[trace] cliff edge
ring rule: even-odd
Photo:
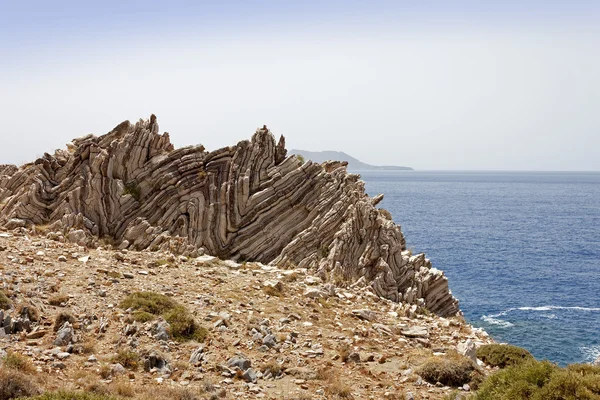
[[[459,313],[457,300],[451,295],[446,277],[421,254],[413,255],[406,249],[404,236],[387,211],[375,208],[384,196],[368,197],[359,176],[347,172],[345,162],[314,163],[309,161],[302,163],[294,156],[287,156],[283,135],[278,142],[267,128],[257,130],[251,139],[211,152],[206,152],[203,146],[192,146],[175,149],[167,133],[161,134],[155,117],[133,124],[126,120],[104,136],[90,135],[73,140],[65,150],[59,150],[20,167],[0,165],[0,226],[9,229],[31,228],[45,231],[50,239],[61,240],[66,239],[89,247],[98,245],[100,239],[108,240],[121,249],[150,250],[167,250],[178,254],[197,255],[203,252],[225,259],[255,261],[285,267],[303,267],[316,272],[320,276],[338,284],[371,286],[376,295],[395,301],[423,306],[442,317]]]

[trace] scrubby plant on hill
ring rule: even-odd
[[[430,383],[435,384],[439,382],[444,385],[456,387],[461,386],[471,381],[476,370],[474,363],[468,358],[457,353],[450,353],[444,356],[434,356],[427,359],[416,371],[423,379]]]
[[[600,400],[600,366],[573,364],[565,368],[561,368],[547,361],[538,361],[530,359],[501,370],[488,377],[474,397],[474,400],[512,400],[516,399],[535,400]]]
[[[183,341],[188,340],[204,341],[207,334],[207,330],[199,325],[184,306],[178,303],[174,300],[164,295],[152,292],[135,292],[128,296],[119,306],[124,309],[132,309],[134,318],[139,321],[149,321],[151,315],[158,316],[162,316],[170,325],[171,333],[175,339]]]
[[[0,362],[3,368],[22,372],[27,373],[31,373],[35,371],[30,359],[15,352],[9,351],[6,356],[1,359]]]
[[[523,362],[532,359],[533,357],[527,350],[513,345],[497,344],[490,344],[486,345],[483,345],[477,349],[477,358],[481,360],[486,364],[495,367],[503,368]]]
[[[3,291],[0,290],[0,310],[6,310],[10,308],[11,307],[12,303],[10,300]]]
[[[0,370],[0,399],[3,400],[15,399],[15,398],[32,396],[40,393],[38,386],[34,379],[29,375],[17,370],[2,367]]]

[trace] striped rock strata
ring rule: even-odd
[[[370,285],[376,294],[392,301],[423,305],[443,317],[459,312],[457,301],[449,291],[447,278],[421,254],[412,256],[407,250],[401,228],[393,222],[388,211],[375,208],[384,196],[368,197],[359,176],[347,173],[345,163],[333,162],[318,164],[308,161],[303,163],[294,155],[287,157],[283,135],[278,142],[266,128],[257,130],[250,141],[242,141],[235,145],[208,153],[202,145],[174,149],[167,133],[160,135],[156,117],[133,124],[126,120],[104,136],[89,135],[74,140],[64,149],[20,167],[0,165],[0,225],[8,229],[44,226],[50,238],[66,238],[90,246],[96,246],[99,238],[108,238],[121,248],[167,250],[184,254],[194,254],[199,249],[222,258],[263,262],[281,266],[306,267],[335,282]]]

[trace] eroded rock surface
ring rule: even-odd
[[[287,157],[283,135],[278,142],[267,128],[258,129],[251,139],[208,153],[201,145],[174,149],[168,133],[160,134],[156,117],[134,123],[125,121],[103,137],[90,135],[73,140],[66,150],[58,150],[22,167],[0,166],[0,225],[17,229],[27,226],[44,227],[52,239],[61,240],[66,238],[81,245],[94,246],[100,237],[111,241],[120,248],[162,250],[197,256],[202,252],[228,259],[257,261],[274,265],[305,267],[317,272],[323,279],[368,285],[380,296],[398,302],[422,305],[444,317],[458,312],[458,303],[449,290],[446,277],[421,254],[413,255],[407,251],[401,228],[391,220],[388,212],[375,208],[384,196],[368,197],[359,176],[347,173],[345,163],[331,162],[320,164],[299,161],[294,155]]]

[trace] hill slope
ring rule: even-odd
[[[377,170],[388,170],[392,171],[409,170],[413,170],[413,168],[404,166],[375,166],[364,163],[353,157],[343,152],[331,151],[327,151],[311,152],[311,151],[292,149],[289,153],[300,155],[306,160],[310,160],[317,163],[322,163],[328,161],[343,161],[348,162],[348,169],[354,171]]]

